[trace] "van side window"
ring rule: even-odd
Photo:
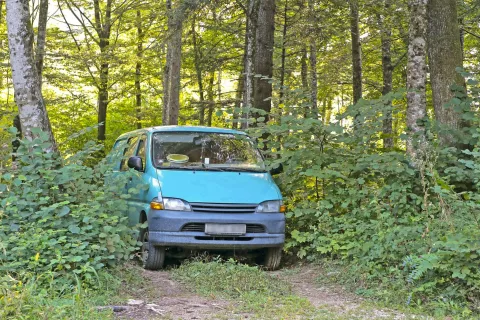
[[[145,167],[146,157],[146,141],[147,137],[144,135],[143,134],[140,138],[140,140],[138,146],[137,154],[136,155],[142,159],[143,166]]]
[[[136,149],[137,147],[138,137],[132,137],[128,140],[128,144],[126,147],[124,151],[123,158],[120,167],[120,171],[126,171],[129,169],[127,163],[128,165],[128,159],[135,154]]]

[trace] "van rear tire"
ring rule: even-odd
[[[149,232],[147,227],[146,229],[142,230],[141,235],[142,242],[141,255],[142,260],[143,268],[149,270],[159,270],[163,268],[165,260],[165,247],[154,246],[149,240]]]
[[[280,265],[283,249],[282,247],[272,247],[274,248],[270,248],[266,249],[263,266],[268,270],[272,271],[278,269]]]

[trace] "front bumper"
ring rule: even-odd
[[[196,249],[251,249],[273,247],[282,247],[284,243],[285,223],[285,216],[281,213],[210,213],[186,212],[163,210],[150,210],[148,218],[149,230],[149,240],[153,245],[171,247],[182,247]],[[202,224],[206,223],[247,224],[260,225],[264,227],[264,232],[258,233],[247,233],[241,236],[215,236],[209,235],[204,232],[198,232],[182,231],[183,226],[193,223]]]

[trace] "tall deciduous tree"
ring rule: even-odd
[[[318,118],[318,107],[317,96],[318,92],[317,69],[317,52],[316,39],[318,35],[317,33],[316,22],[317,20],[314,7],[314,0],[308,0],[308,6],[310,30],[310,57],[309,55],[310,63],[310,83],[311,91],[312,109],[311,111],[315,118]]]
[[[245,46],[244,61],[244,72],[245,74],[244,79],[243,108],[249,108],[252,106],[253,88],[254,66],[253,62],[254,56],[253,57],[255,42],[255,33],[257,20],[258,0],[248,0],[247,7],[244,9],[246,16]],[[248,126],[248,122],[244,120],[241,125],[242,128],[246,128]],[[249,117],[248,111],[243,117],[247,120]]]
[[[142,20],[141,11],[137,10],[136,16],[137,38],[137,60],[135,70],[135,93],[136,107],[137,129],[140,129],[142,126],[141,119],[142,121],[142,92],[141,87],[142,67],[142,63],[141,61],[143,57],[143,42],[144,34],[142,28]]]
[[[37,38],[37,43],[35,57],[35,62],[40,83],[40,86],[42,86],[42,79],[44,60],[45,53],[46,35],[46,31],[48,15],[48,0],[40,0],[39,7],[38,25]]]
[[[118,15],[112,19],[112,10],[113,0],[108,0],[104,3],[99,0],[92,0],[94,17],[92,21],[88,16],[86,11],[74,0],[65,0],[65,2],[73,16],[74,16],[85,32],[85,36],[96,44],[100,52],[99,62],[96,66],[99,74],[98,79],[93,76],[93,72],[88,65],[89,72],[94,80],[94,84],[97,89],[97,121],[98,125],[97,140],[104,141],[106,137],[107,108],[109,103],[109,92],[110,52],[111,32],[114,21],[119,19]],[[70,33],[74,40],[78,50],[81,50],[80,44],[76,38],[74,33],[71,29],[71,24],[61,10],[64,20],[70,30]],[[118,7],[116,11],[120,11]]]
[[[349,0],[350,14],[350,27],[351,37],[352,59],[352,67],[353,89],[353,102],[356,103],[362,98],[362,55],[360,38],[359,19],[359,13],[358,0]]]
[[[410,156],[415,157],[416,153],[412,139],[412,136],[421,134],[423,127],[419,122],[426,117],[426,47],[427,9],[427,0],[410,0],[410,19],[407,76],[407,126],[410,132],[410,138],[407,142],[407,152]]]
[[[383,13],[379,17],[379,24],[381,35],[382,66],[383,83],[382,94],[385,95],[392,91],[393,81],[393,70],[391,54],[391,45],[392,39],[391,23],[389,18],[391,7],[391,0],[385,0],[384,3]],[[383,141],[384,148],[388,149],[393,148],[394,144],[392,134],[393,129],[392,126],[392,122],[391,101],[387,101],[386,109],[387,109],[383,122],[383,132],[384,136]]]
[[[450,86],[454,84],[461,86],[465,85],[463,79],[456,71],[456,67],[462,67],[463,63],[463,56],[457,17],[456,0],[428,0],[428,21],[427,34],[429,63],[435,115],[438,122],[452,129],[458,129],[462,127],[463,123],[460,114],[456,112],[451,108],[445,108],[444,105],[453,98],[453,93]],[[443,142],[450,145],[454,145],[453,137],[443,135],[441,138]]]
[[[275,0],[262,0],[259,5],[255,41],[254,68],[254,73],[266,77],[271,78],[273,74],[273,56],[274,42],[275,20]],[[271,109],[272,85],[269,80],[255,77],[254,86],[254,107],[258,108],[270,113]],[[268,114],[264,119],[268,121]]]
[[[52,132],[47,112],[41,91],[39,76],[35,64],[33,52],[33,29],[30,21],[29,0],[8,0],[6,3],[8,36],[10,52],[10,59],[15,96],[15,100],[19,110],[19,116],[23,134],[27,139],[33,139],[36,135],[31,129],[38,128],[47,133],[52,144],[52,150],[56,149],[55,142]]]
[[[167,52],[166,63],[164,74],[164,88],[163,111],[163,119],[162,123],[165,125],[176,125],[178,122],[178,118],[180,106],[180,101],[179,97],[180,93],[180,77],[181,65],[182,43],[182,33],[184,14],[184,10],[178,5],[174,8],[171,0],[167,0],[168,30]]]

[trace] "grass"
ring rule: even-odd
[[[416,299],[414,294],[411,297],[412,289],[405,285],[405,280],[398,278],[398,274],[392,270],[391,275],[386,278],[383,273],[376,274],[373,269],[365,270],[358,267],[358,265],[346,263],[338,260],[323,260],[321,266],[324,271],[317,277],[317,282],[321,285],[343,285],[347,290],[367,299],[365,305],[375,305],[376,308],[391,308],[406,314],[415,314],[422,317],[430,319],[478,319],[480,316],[472,314],[469,309],[449,301],[424,301],[421,299]]]
[[[236,306],[235,314],[248,314],[250,318],[289,319],[319,318],[320,313],[307,299],[294,294],[290,285],[284,281],[263,271],[257,267],[238,263],[232,259],[224,261],[218,259],[210,261],[195,260],[183,264],[172,272],[174,278],[188,287],[198,294],[206,297],[227,299],[233,301]]]
[[[47,274],[32,276],[25,282],[20,281],[8,275],[0,277],[0,320],[7,319],[70,319],[101,320],[114,318],[112,310],[108,308],[99,311],[98,306],[114,305],[120,302],[124,302],[125,298],[122,292],[125,282],[134,287],[141,287],[137,269],[130,266],[124,266],[97,273],[95,286],[88,286],[77,280],[77,287],[62,287],[61,279],[52,280]]]
[[[112,312],[108,310],[97,311],[96,305],[92,297],[91,293],[84,291],[80,286],[67,291],[61,292],[38,285],[39,280],[35,278],[31,278],[25,284],[9,276],[6,276],[0,279],[0,319],[30,319],[34,320],[41,319],[108,319],[113,318]]]

